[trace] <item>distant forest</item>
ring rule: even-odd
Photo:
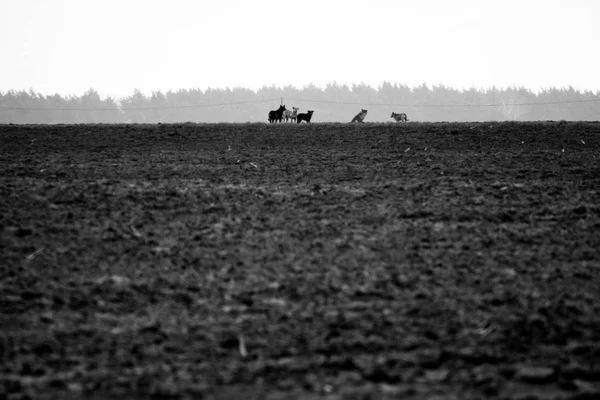
[[[32,91],[18,91],[0,92],[0,123],[163,123],[190,122],[266,122],[269,110],[277,109],[282,99],[287,108],[298,107],[302,113],[314,109],[313,122],[348,122],[362,109],[369,110],[365,122],[389,122],[391,112],[405,112],[410,121],[476,121],[533,120],[600,120],[600,92],[580,91],[571,88],[551,88],[536,93],[521,87],[458,90],[441,85],[412,87],[384,82],[377,88],[362,84],[349,86],[331,83],[323,88],[312,85],[299,89],[291,86],[265,86],[255,91],[243,88],[211,89],[206,90],[186,89],[165,92],[156,91],[147,96],[137,89],[131,96],[118,99],[102,97],[92,88],[80,96],[43,95]]]

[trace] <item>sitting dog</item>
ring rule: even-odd
[[[369,110],[363,109],[361,109],[361,112],[356,115],[352,120],[351,123],[356,122],[363,123],[368,111]]]

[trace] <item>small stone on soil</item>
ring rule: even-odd
[[[556,378],[556,374],[554,368],[546,367],[541,367],[523,366],[517,371],[516,376],[519,379],[524,382],[531,383],[546,383],[553,382]]]

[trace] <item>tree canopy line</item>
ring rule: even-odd
[[[384,82],[376,88],[363,84],[346,85],[331,83],[322,88],[311,84],[303,88],[264,86],[256,91],[244,88],[208,89],[183,89],[165,92],[155,91],[148,95],[136,89],[132,95],[118,99],[100,96],[96,90],[90,89],[80,96],[43,95],[32,90],[0,92],[0,123],[160,123],[197,122],[267,122],[269,111],[278,108],[282,99],[287,108],[299,107],[300,111],[315,110],[312,122],[348,122],[362,109],[368,109],[367,122],[393,121],[390,117],[392,112],[407,113],[409,121],[451,121],[558,120],[600,120],[600,92],[578,91],[571,87],[545,89],[536,93],[523,87],[516,87],[460,90],[441,85],[409,87],[405,85]]]

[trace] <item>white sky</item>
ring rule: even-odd
[[[350,84],[363,82],[375,87],[384,81],[412,86],[442,84],[456,88],[522,86],[534,90],[546,87],[572,86],[580,90],[600,91],[600,0],[369,0],[365,1],[309,0],[292,1],[198,0],[0,0],[0,91],[30,89],[43,94],[80,95],[91,87],[104,95],[129,96],[136,87],[144,92],[199,88],[282,86],[289,84],[300,88],[311,83],[321,86],[333,81]]]

